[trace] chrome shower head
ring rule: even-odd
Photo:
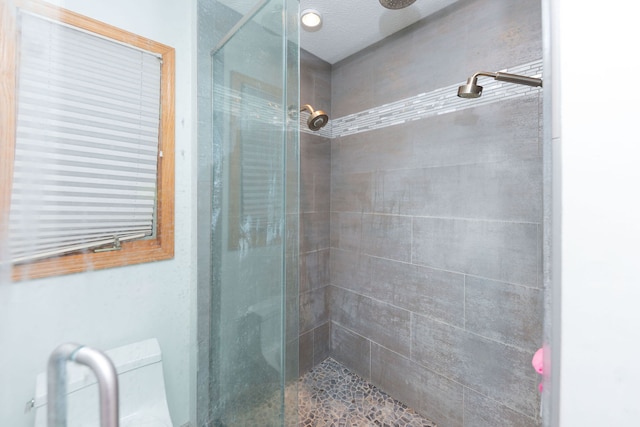
[[[310,130],[317,131],[323,127],[328,123],[329,119],[328,115],[324,111],[320,110],[315,110],[308,104],[306,104],[299,110],[302,111],[306,110],[309,111],[310,115],[307,121],[307,124]]]
[[[481,96],[483,87],[478,85],[477,84],[477,77],[470,77],[465,85],[459,86],[458,91],[458,97],[465,98],[477,98]]]
[[[483,87],[477,84],[477,80],[479,76],[493,77],[495,80],[518,84],[526,85],[536,87],[542,87],[542,80],[538,78],[500,72],[477,72],[471,77],[467,79],[467,83],[458,87],[458,96],[462,98],[479,98],[482,94]]]
[[[392,10],[401,9],[407,7],[414,3],[417,0],[379,0],[380,4],[384,7],[388,9],[394,9]]]

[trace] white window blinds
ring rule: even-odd
[[[153,54],[33,15],[22,13],[20,17],[20,51],[18,79],[18,106],[14,172],[10,212],[9,243],[13,262],[18,263],[122,241],[153,235],[156,201],[160,98],[160,58]]]

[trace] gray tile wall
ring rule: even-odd
[[[474,99],[462,99],[457,96],[458,87],[466,81],[462,80],[429,92],[422,92],[410,97],[401,99],[342,117],[334,117],[327,127],[330,138],[335,138],[385,127],[402,125],[412,121],[497,102],[507,99],[512,99],[540,92],[540,87],[534,87],[510,84],[482,77],[479,81],[484,89],[482,97]],[[542,78],[542,59],[530,62],[505,69],[495,70],[537,78]]]
[[[300,298],[299,329],[299,358],[301,375],[328,357],[330,341],[329,302],[330,194],[330,139],[321,134],[302,131],[300,135],[300,216],[299,227],[300,247],[299,284]],[[330,114],[331,78],[331,65],[303,50],[300,54],[300,104],[309,104]]]
[[[460,0],[454,4],[404,30],[392,35],[375,45],[334,64],[332,76],[332,115],[340,117],[440,88],[465,80],[476,71],[496,71],[540,59],[542,50],[540,1],[516,0],[506,2],[491,0]]]
[[[330,253],[329,258],[330,292],[323,295],[331,320],[331,356],[443,426],[540,426],[537,376],[529,361],[542,340],[541,263],[542,172],[540,126],[541,93],[535,92],[514,98],[336,138],[331,143]],[[463,81],[477,70],[499,70],[541,59],[540,1],[532,0],[498,2],[491,0],[461,0],[451,7],[333,66],[332,73],[332,113],[339,118]]]

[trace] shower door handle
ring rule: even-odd
[[[90,368],[94,373],[98,382],[100,406],[100,427],[119,427],[118,379],[116,370],[110,359],[101,351],[73,343],[66,343],[57,347],[49,357],[47,373],[47,394],[48,398],[47,409],[47,427],[67,427],[67,378],[66,365],[67,361],[72,361]]]

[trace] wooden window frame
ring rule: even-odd
[[[23,10],[130,46],[161,55],[161,109],[159,133],[159,151],[157,177],[157,220],[154,239],[140,240],[122,243],[122,250],[96,253],[90,252],[70,254],[12,266],[12,280],[17,281],[149,262],[170,259],[174,257],[175,130],[175,52],[173,48],[71,11],[36,0],[6,0],[0,2],[0,239],[5,242],[8,238],[8,227],[11,196],[16,135],[17,103],[17,41],[18,31],[16,20],[18,10]]]

